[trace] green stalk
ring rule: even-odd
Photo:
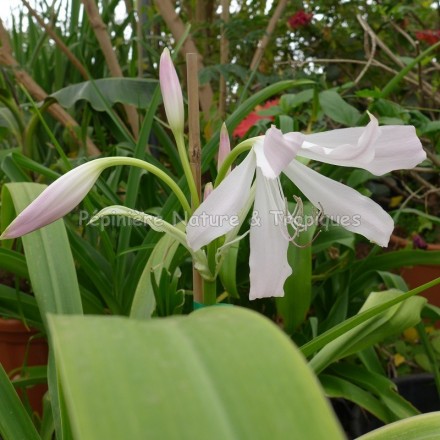
[[[208,281],[204,278],[204,305],[208,306],[216,304],[217,298],[216,284],[216,280]],[[216,271],[216,253],[217,249],[216,240],[213,241],[213,242],[207,245],[207,249],[208,265],[210,270],[213,275]]]
[[[217,187],[223,180],[226,176],[229,169],[238,156],[243,153],[250,150],[254,144],[258,139],[262,138],[262,136],[251,138],[246,140],[237,145],[226,157],[218,172],[217,177],[215,181],[214,187]]]
[[[191,196],[192,203],[195,209],[200,205],[200,201],[197,190],[196,185],[192,173],[183,137],[183,134],[175,134],[175,137],[179,156],[182,166],[186,180],[187,180]],[[191,211],[188,213],[191,215]]]
[[[122,165],[135,166],[139,168],[143,169],[153,174],[164,182],[173,192],[175,194],[186,213],[190,216],[192,212],[191,208],[187,199],[185,195],[180,188],[176,182],[168,175],[166,173],[155,166],[147,162],[140,159],[128,157],[115,157],[106,159],[110,164],[106,166],[118,165]]]

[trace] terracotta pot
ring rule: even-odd
[[[46,340],[42,338],[30,338],[38,333],[36,330],[29,330],[23,325],[21,321],[13,319],[6,319],[0,318],[0,361],[3,367],[12,379],[20,375],[20,369],[24,364],[27,358],[26,365],[31,366],[46,365],[48,357],[48,348]],[[47,389],[46,384],[39,384],[32,387],[27,388],[26,392],[32,407],[41,417],[42,414],[42,399]]]
[[[401,275],[410,288],[413,289],[434,279],[440,277],[440,265],[419,265],[421,266],[406,267],[401,270]],[[440,307],[440,284],[439,284],[424,291],[420,295],[428,299],[429,303],[438,307]]]

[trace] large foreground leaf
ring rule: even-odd
[[[175,317],[143,321],[119,317],[48,316],[56,354],[56,359],[75,439],[131,439],[208,439],[212,440],[271,439],[342,439],[343,435],[316,379],[295,347],[279,329],[259,314],[236,307],[209,307],[194,313],[188,317]]]

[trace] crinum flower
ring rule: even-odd
[[[240,165],[233,170],[198,208],[187,223],[187,239],[190,247],[195,251],[237,227],[236,219],[251,195],[251,187],[255,177],[254,221],[250,229],[250,299],[284,295],[283,284],[292,271],[287,260],[287,251],[289,240],[287,222],[280,220],[280,213],[286,212],[286,203],[279,179],[280,174],[284,173],[316,207],[322,210],[324,214],[348,230],[360,234],[381,246],[387,246],[394,224],[391,216],[376,203],[350,187],[319,174],[296,159],[298,156],[336,165],[362,168],[376,175],[381,175],[397,169],[410,169],[425,159],[426,155],[413,126],[379,126],[376,118],[370,114],[370,123],[365,127],[348,128],[313,134],[303,134],[296,132],[284,134],[272,126],[264,136],[257,138],[250,152]]]

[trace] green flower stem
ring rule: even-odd
[[[207,281],[205,278],[204,283],[204,305],[212,305],[216,304],[217,299],[216,282],[216,278],[212,281]],[[208,265],[211,273],[215,274],[216,268],[216,258],[217,244],[215,239],[213,242],[207,245],[207,251]]]
[[[218,172],[217,178],[216,178],[214,187],[217,187],[223,180],[226,176],[229,169],[238,156],[243,153],[250,150],[256,141],[262,137],[262,136],[251,138],[246,140],[237,145],[228,155],[225,159]]]
[[[176,182],[168,175],[166,173],[155,166],[145,161],[139,159],[128,157],[115,157],[113,158],[108,158],[108,166],[117,165],[124,165],[135,166],[145,170],[153,174],[167,184],[177,197],[183,208],[189,216],[193,213],[186,197]]]
[[[183,134],[175,134],[175,137],[179,156],[182,166],[190,191],[192,204],[195,210],[200,204],[200,200],[198,194],[196,186],[192,173],[184,141]]]

